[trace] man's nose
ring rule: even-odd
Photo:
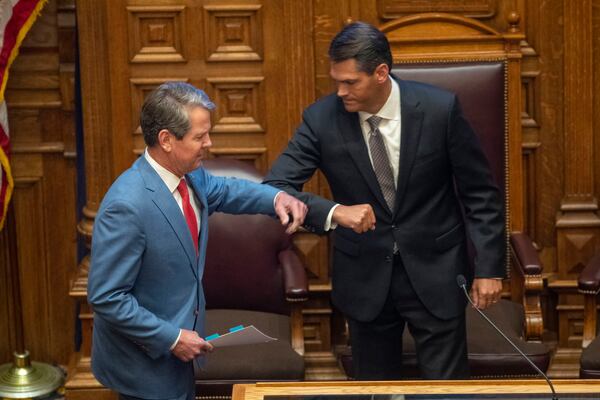
[[[340,97],[345,97],[348,93],[347,89],[342,85],[339,85],[337,89],[337,95]]]

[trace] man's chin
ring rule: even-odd
[[[348,103],[344,102],[344,107],[346,111],[351,112],[357,112],[358,110],[358,105],[355,103]]]

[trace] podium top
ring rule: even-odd
[[[346,400],[447,400],[502,399],[520,400],[525,399],[552,399],[551,391],[545,380],[537,379],[525,380],[476,380],[454,381],[406,381],[372,382],[348,381],[332,382],[293,382],[281,383],[260,382],[255,384],[235,385],[232,394],[232,400],[331,400],[335,399]],[[552,380],[559,399],[595,399],[600,400],[600,380]]]

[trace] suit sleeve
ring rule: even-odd
[[[457,191],[464,208],[468,233],[476,251],[475,264],[475,278],[493,278],[504,277],[506,272],[505,267],[506,247],[505,224],[502,196],[493,179],[487,159],[481,148],[479,141],[463,114],[458,99],[454,97],[449,116],[448,143],[450,159],[452,165]]]
[[[179,328],[160,318],[140,305],[131,293],[141,266],[141,262],[146,243],[140,219],[134,205],[122,201],[118,201],[107,205],[97,216],[94,226],[91,257],[91,264],[88,283],[88,299],[96,315],[110,324],[113,329],[140,346],[154,359],[170,352],[170,347],[178,337]]]
[[[231,214],[263,214],[275,216],[274,203],[274,199],[276,195],[280,190],[243,179],[215,176],[203,169],[199,169],[192,174],[202,180],[207,200],[209,214],[215,211],[225,212]]]
[[[314,174],[321,163],[321,143],[310,122],[312,117],[307,109],[303,115],[303,120],[284,152],[277,158],[270,171],[264,179],[263,183],[276,187],[287,192],[307,204],[309,210],[305,220],[305,225],[309,230],[320,234],[324,233],[324,226],[329,212],[336,203],[332,201],[311,193],[302,192],[303,186]]]

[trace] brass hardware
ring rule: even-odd
[[[30,361],[29,352],[25,351],[24,353],[14,352],[14,362],[0,365],[0,398],[5,399],[31,399],[47,395],[54,392],[64,384],[64,374],[60,369],[51,365],[43,363]]]

